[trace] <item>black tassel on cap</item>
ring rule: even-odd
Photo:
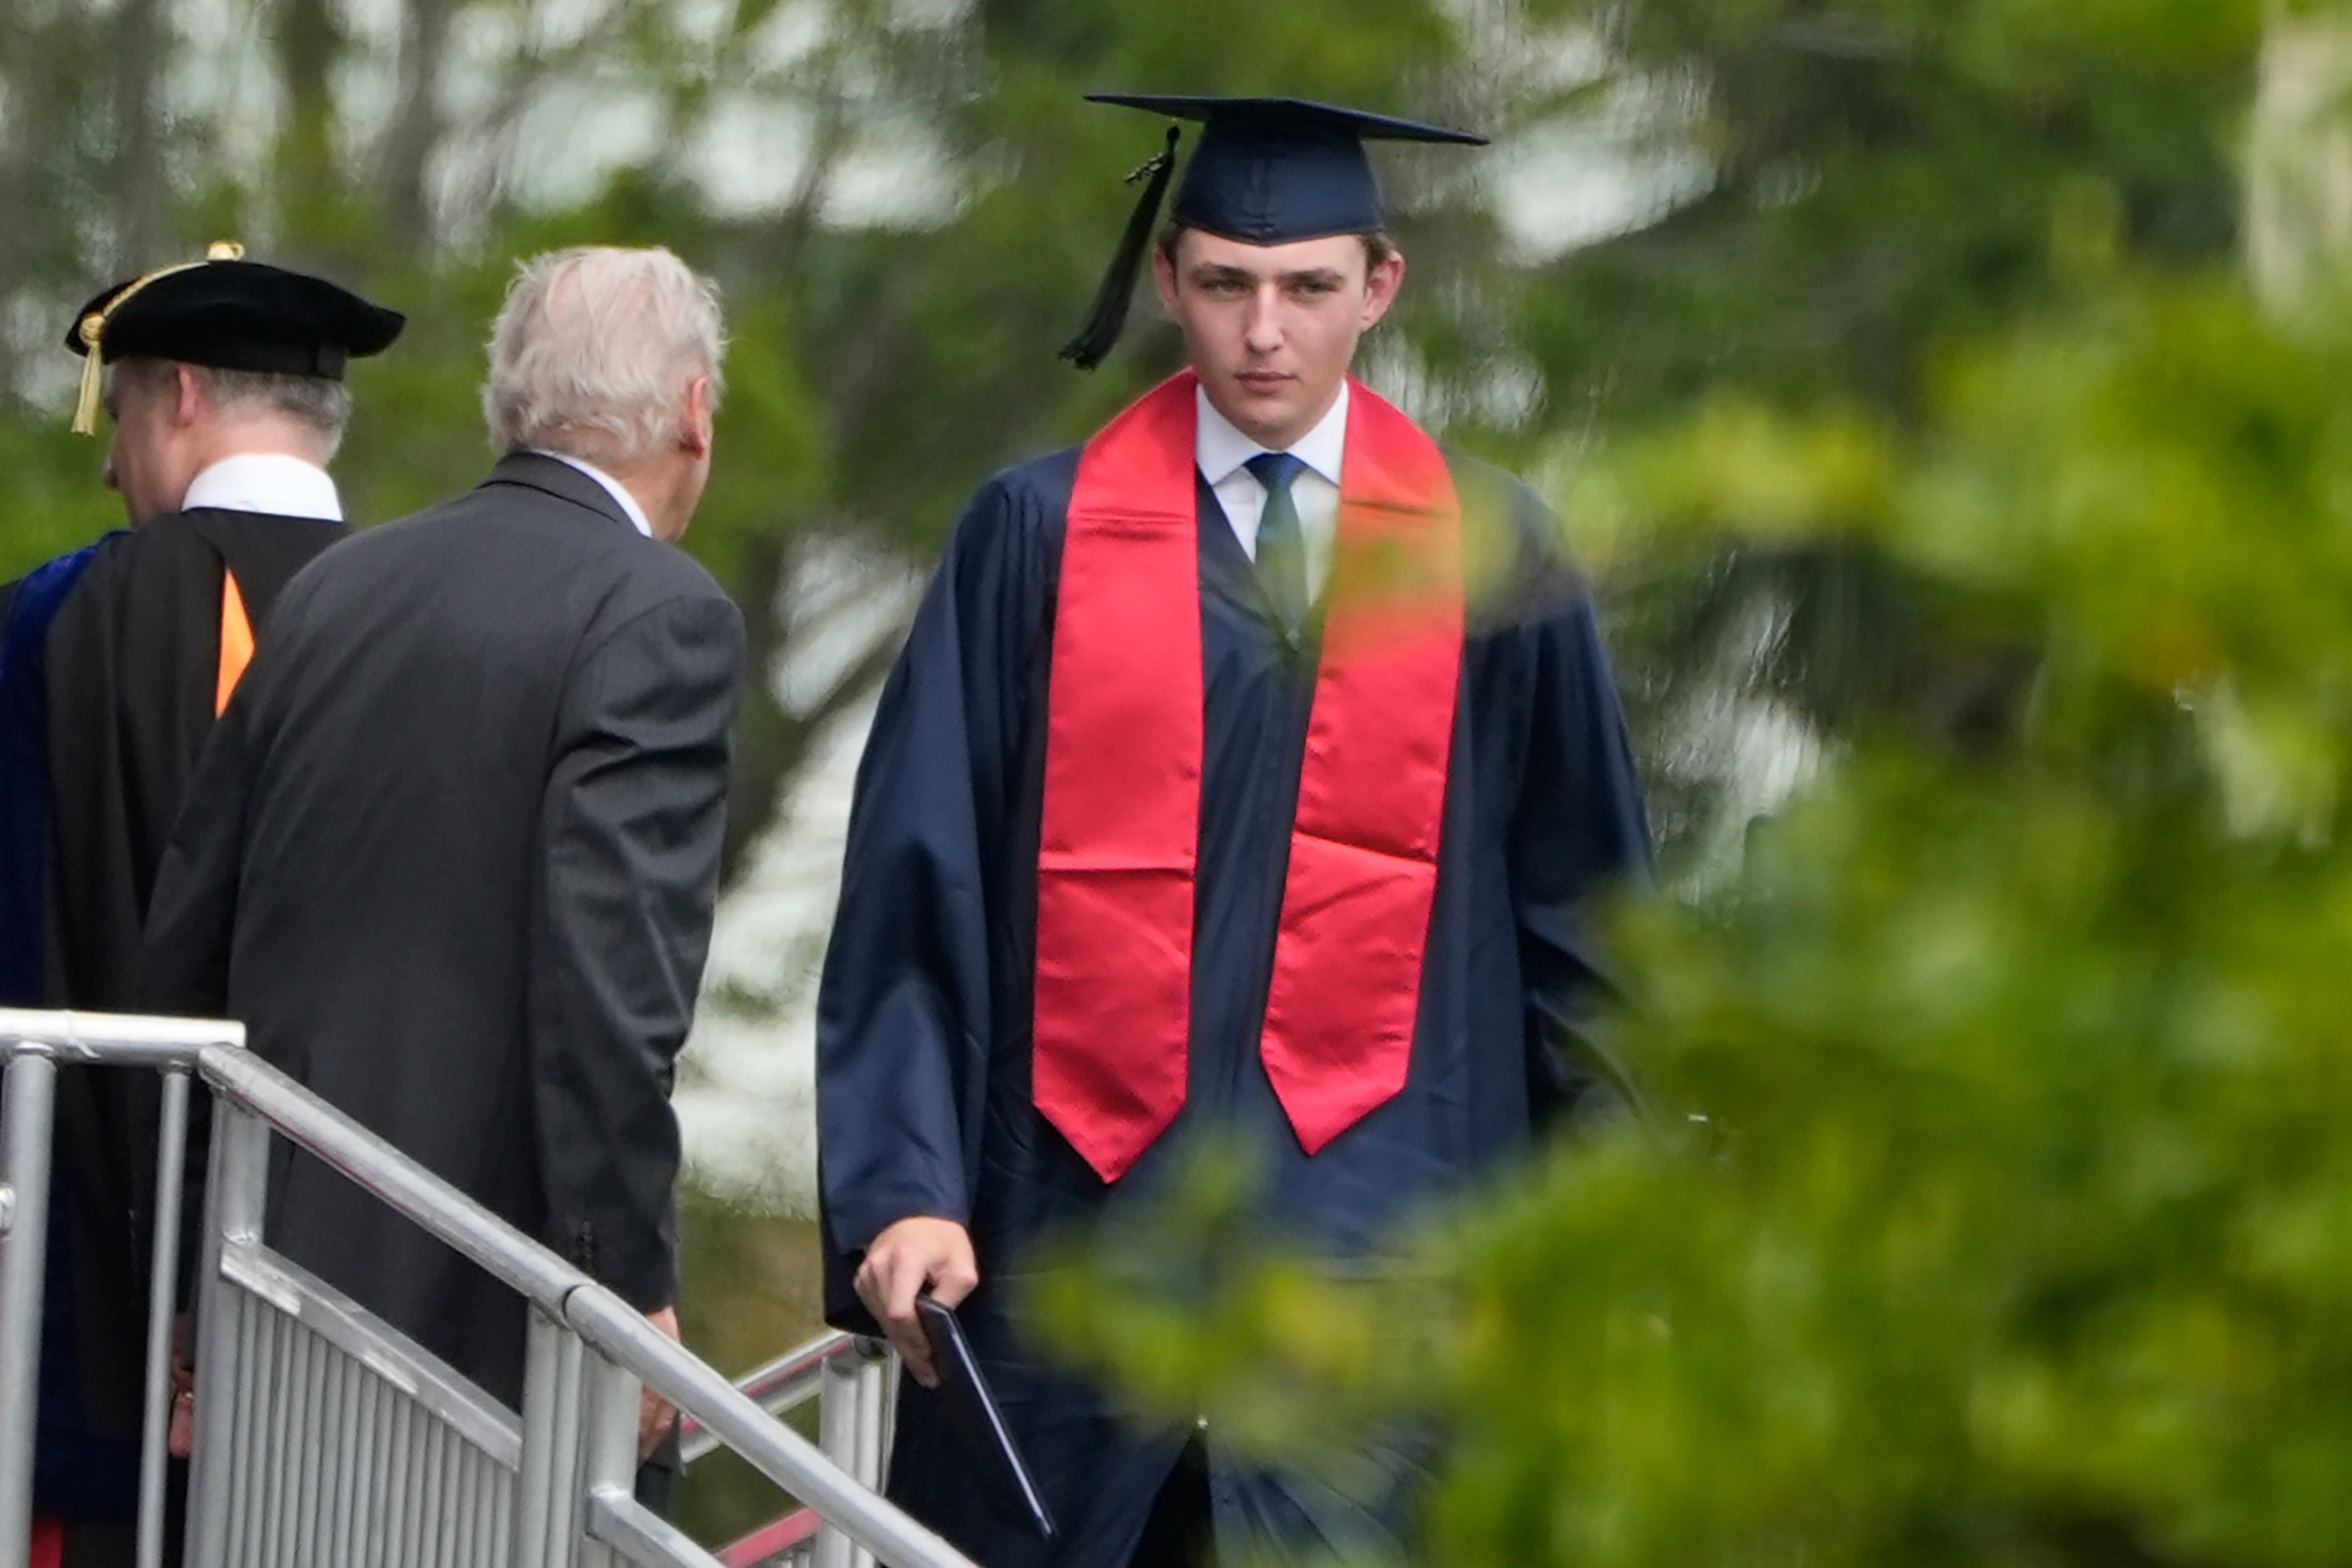
[[[1086,323],[1058,354],[1082,370],[1094,370],[1104,361],[1122,332],[1156,220],[1173,172],[1181,128],[1170,126],[1165,149],[1127,176],[1127,183],[1148,179],[1148,184],[1129,219],[1119,246],[1101,284]]]

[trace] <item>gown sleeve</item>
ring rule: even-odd
[[[709,943],[719,871],[730,727],[745,653],[740,616],[730,601],[715,596],[670,600],[606,634],[575,666],[558,719],[557,754],[541,805],[540,905],[530,954],[528,1041],[536,1157],[552,1242],[572,1260],[644,1312],[677,1301],[675,1189],[681,1142],[669,1101],[676,1057],[688,1031]]]
[[[1609,1054],[1591,1026],[1612,985],[1593,925],[1595,901],[1613,888],[1647,881],[1652,843],[1628,731],[1588,592],[1576,584],[1564,587],[1551,608],[1526,629],[1533,663],[1524,769],[1511,830],[1512,894],[1526,990],[1530,1101],[1538,1127],[1608,1113],[1634,1100],[1632,1081]],[[1548,538],[1555,526],[1546,512],[1540,521]]]
[[[961,519],[881,695],[856,785],[839,904],[818,996],[820,1180],[830,1311],[844,1325],[869,1329],[846,1281],[877,1233],[902,1218],[932,1216],[968,1224],[995,998],[992,994],[992,878],[1006,874],[1009,779],[1015,768],[1044,600],[1038,540],[1049,525],[1050,503],[1002,477],[982,490]]]

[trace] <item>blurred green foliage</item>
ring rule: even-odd
[[[1812,389],[1725,368],[1695,375],[1689,404],[1594,444],[1560,486],[1570,534],[1612,572],[1667,582],[1738,559],[1850,562],[1900,614],[1876,700],[1845,706],[1795,800],[1747,831],[1734,867],[1678,898],[1625,902],[1615,921],[1627,994],[1610,1046],[1643,1073],[1654,1115],[1558,1150],[1404,1242],[1385,1280],[1329,1280],[1255,1234],[1245,1184],[1207,1171],[1151,1240],[1102,1237],[1036,1296],[1041,1333],[1117,1381],[1144,1417],[1209,1416],[1234,1441],[1287,1462],[1341,1467],[1350,1437],[1402,1411],[1435,1412],[1451,1434],[1413,1562],[1484,1564],[2323,1564],[2351,1538],[2352,1082],[2340,1003],[2352,942],[2352,292],[2258,298],[2230,259],[2232,201],[2215,241],[2183,247],[2138,218],[2129,162],[2041,186],[2040,287],[1904,320],[1917,351],[1881,368],[1891,387],[1793,365]],[[2222,170],[2249,120],[2257,16],[2231,7],[1987,5],[1848,8],[1911,22],[1923,72],[2020,105],[2079,96],[2067,145],[2109,123]],[[1897,252],[1917,205],[1967,226],[2023,195],[1992,182],[1963,193],[1916,185],[1873,227]],[[1793,7],[1713,5],[1675,45],[1712,50],[1791,21]],[[2319,31],[2300,43],[2345,80],[2347,35]]]

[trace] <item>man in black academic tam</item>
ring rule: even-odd
[[[101,402],[113,423],[103,478],[121,494],[131,525],[0,587],[0,1005],[138,1011],[133,973],[149,891],[201,747],[244,670],[280,589],[307,561],[346,535],[337,486],[326,471],[351,413],[345,362],[389,346],[404,319],[321,278],[242,259],[241,248],[224,241],[205,259],[156,270],[103,290],[74,314],[64,341],[85,363],[76,429],[93,433]],[[157,1096],[152,1075],[108,1074],[60,1067],[36,1463],[35,1511],[70,1568],[132,1562],[142,1392]]]
[[[66,346],[86,357],[94,345],[104,364],[132,357],[155,358],[231,370],[341,379],[348,359],[382,352],[402,331],[404,318],[325,279],[246,259],[234,243],[221,242],[203,262],[175,266],[117,284],[95,296],[78,312]]]
[[[1470,134],[1295,99],[1114,97],[1101,99],[1206,125],[1178,183],[1172,131],[1071,359],[1094,366],[1115,342],[1170,185],[1175,201],[1152,260],[1159,296],[1183,333],[1188,364],[1078,447],[1014,465],[983,485],[964,514],[881,700],[861,771],[818,1010],[820,1166],[828,1316],[841,1327],[886,1332],[907,1359],[889,1491],[914,1513],[991,1568],[1171,1568],[1339,1557],[1427,1562],[1406,1533],[1415,1481],[1441,1459],[1422,1435],[1390,1432],[1362,1446],[1346,1490],[1230,1447],[1214,1416],[1138,1427],[1087,1379],[1040,1365],[1009,1281],[1034,1269],[1046,1236],[1121,1228],[1177,1176],[1189,1147],[1248,1145],[1268,1232],[1359,1268],[1409,1224],[1612,1093],[1612,1078],[1580,1028],[1601,989],[1586,915],[1592,895],[1647,867],[1647,833],[1621,710],[1581,582],[1559,555],[1558,524],[1526,486],[1439,444],[1349,371],[1405,276],[1364,145],[1374,139],[1476,143]],[[956,1380],[934,1363],[914,1302],[924,1292],[952,1307],[1056,1527],[1049,1539],[988,1488],[985,1431],[960,1426]],[[1171,1292],[1198,1297],[1227,1259],[1179,1248],[1156,1262]]]

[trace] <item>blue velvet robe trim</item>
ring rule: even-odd
[[[0,1005],[38,1008],[47,997],[46,907],[48,852],[48,715],[46,650],[49,627],[97,551],[96,544],[35,568],[16,587],[0,638]],[[81,1409],[79,1364],[75,1336],[74,1270],[62,1190],[52,1186],[45,1281],[35,1481],[36,1510],[69,1518],[128,1518],[136,1512],[136,1454],[89,1435]]]
[[[35,1007],[43,1002],[45,985],[45,901],[47,850],[47,713],[45,652],[47,628],[95,553],[95,544],[37,568],[17,585],[0,637],[0,1005]]]

